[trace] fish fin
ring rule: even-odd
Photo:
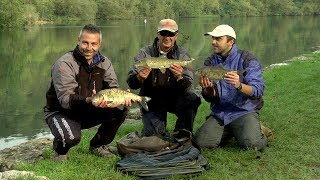
[[[222,64],[220,62],[218,65],[214,66],[215,68],[220,69],[221,69],[225,70]]]
[[[86,101],[87,103],[92,102],[93,98],[94,97],[87,97]]]
[[[237,71],[237,74],[241,76],[244,76],[244,74],[246,71],[246,69],[242,69],[244,70]]]
[[[142,101],[138,103],[147,111],[149,111],[148,107],[147,102],[151,100],[151,98],[146,96],[144,96],[143,98],[142,96]]]
[[[201,75],[201,70],[205,67],[201,67],[193,71],[193,74],[196,76],[200,77]]]
[[[213,83],[217,84],[218,82],[219,84],[220,79],[212,79]]]
[[[187,69],[193,72],[193,69],[191,65],[193,63],[191,62],[195,60],[193,59],[194,58],[190,59],[190,63],[189,61],[185,66]]]
[[[166,68],[160,68],[160,71],[164,74],[166,72]]]
[[[124,106],[122,105],[121,105],[117,107],[119,110],[123,111],[124,110]]]

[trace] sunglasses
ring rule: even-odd
[[[168,31],[164,30],[166,31],[161,31],[158,33],[162,36],[174,37],[176,34],[176,33]]]

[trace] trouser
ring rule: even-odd
[[[266,136],[262,132],[260,126],[259,115],[256,111],[243,116],[239,118],[227,125],[223,125],[222,121],[217,119],[212,116],[209,116],[206,121],[198,130],[195,135],[195,140],[198,145],[202,148],[215,148],[219,146],[225,146],[232,137],[236,137],[235,138],[241,148],[249,149],[250,148],[256,148],[260,150],[265,148],[267,144],[267,140]]]
[[[53,145],[53,149],[60,155],[64,155],[68,152],[70,148],[76,145],[80,142],[81,138],[81,130],[90,128],[95,126],[101,124],[97,131],[97,132],[90,142],[90,147],[94,147],[93,148],[108,144],[112,142],[120,125],[123,123],[128,112],[127,108],[120,110],[117,108],[106,108],[104,109],[100,108],[96,108],[95,112],[80,112],[76,116],[58,112],[45,119],[54,137]]]
[[[196,115],[198,108],[201,103],[201,98],[194,93],[189,91],[180,95],[170,98],[166,101],[156,102],[150,102],[153,103],[149,107],[149,111],[142,111],[143,128],[142,133],[143,136],[148,136],[160,134],[161,135],[166,135],[167,116],[167,112],[173,113],[178,117],[176,122],[174,131],[178,131],[180,129],[185,129],[191,132],[193,131],[193,127],[194,119]]]

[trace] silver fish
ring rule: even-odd
[[[148,111],[148,109],[147,102],[151,100],[151,98],[149,97],[136,95],[136,94],[124,90],[114,88],[110,89],[105,89],[100,91],[95,95],[91,98],[92,103],[98,102],[102,97],[108,103],[109,107],[118,107],[125,104],[125,100],[129,98],[139,103],[144,109]]]
[[[238,71],[228,70],[224,69],[222,65],[223,64],[219,64],[213,67],[209,66],[205,66],[198,69],[193,73],[197,76],[205,76],[209,78],[211,80],[218,81],[222,79],[224,79],[226,73],[229,72],[236,72],[238,75],[243,76],[243,72],[244,74],[245,70]]]

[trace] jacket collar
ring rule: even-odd
[[[237,53],[238,49],[236,44],[233,44],[233,45],[229,53],[226,58],[224,58],[219,54],[215,54],[218,59],[219,63],[223,63],[223,62],[232,60],[233,59],[237,56]]]
[[[72,52],[73,56],[78,63],[83,66],[84,66],[84,67],[88,72],[92,72],[95,65],[99,63],[99,62],[103,62],[105,59],[105,57],[99,52],[95,55],[93,59],[93,63],[89,65],[86,59],[82,54],[79,49],[79,48],[78,44]]]
[[[176,41],[174,45],[166,55],[168,59],[177,59],[177,56],[178,48]],[[159,57],[160,55],[158,43],[159,40],[157,36],[154,40],[153,46],[152,44],[154,50],[154,54],[151,56],[155,57]]]

